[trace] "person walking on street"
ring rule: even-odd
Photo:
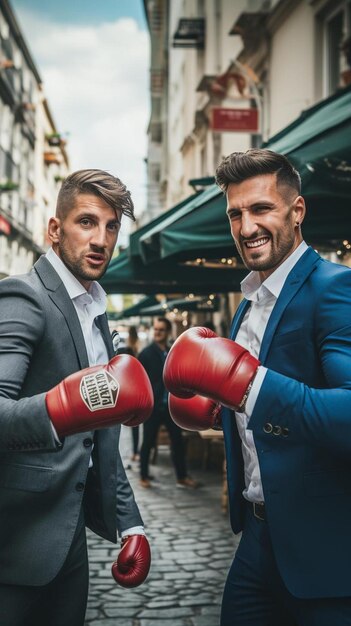
[[[154,341],[140,352],[139,359],[149,376],[154,395],[154,409],[151,416],[143,426],[143,439],[140,454],[140,485],[146,488],[151,487],[149,468],[149,460],[151,451],[156,445],[158,432],[162,424],[166,427],[170,438],[171,456],[177,479],[177,487],[182,488],[194,488],[198,486],[196,481],[187,475],[184,441],[182,431],[171,419],[168,408],[168,395],[163,382],[163,369],[169,348],[168,342],[172,329],[170,321],[164,317],[159,317],[154,320],[153,329]]]
[[[115,247],[123,214],[133,218],[133,204],[130,193],[119,179],[101,170],[81,170],[65,178],[58,196],[56,215],[49,220],[48,235],[52,247],[40,258],[28,274],[3,279],[0,285],[0,626],[83,626],[88,592],[88,565],[85,526],[109,541],[117,543],[117,532],[122,538],[123,548],[112,568],[113,576],[122,586],[131,587],[138,585],[146,578],[150,564],[150,550],[143,526],[143,522],[118,451],[121,424],[135,425],[146,420],[152,411],[153,397],[149,379],[137,359],[127,355],[115,356],[106,316],[106,294],[96,281],[104,274]]]
[[[129,354],[136,357],[138,356],[139,344],[139,338],[137,328],[133,325],[128,328],[128,337],[126,346],[118,349],[118,354]],[[132,427],[131,431],[132,435],[132,444],[133,448],[131,461],[139,461],[139,425]]]
[[[242,534],[225,586],[222,604],[221,626],[349,626],[351,622],[350,534],[351,520],[351,367],[351,272],[350,268],[324,260],[303,240],[301,227],[306,211],[299,174],[285,156],[263,149],[252,149],[244,153],[234,152],[219,165],[215,178],[227,197],[227,213],[233,238],[244,263],[251,271],[242,283],[243,300],[235,314],[229,339],[220,338],[208,329],[195,328],[184,332],[172,346],[165,368],[166,387],[178,397],[171,409],[179,424],[185,414],[182,405],[206,395],[214,413],[218,402],[223,405],[222,420],[226,449],[229,502],[233,532]],[[203,416],[194,410],[187,413],[185,427],[202,428]]]

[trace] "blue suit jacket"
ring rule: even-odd
[[[305,598],[351,596],[350,562],[351,558],[351,269],[324,260],[310,247],[290,272],[270,317],[262,342],[259,358],[268,371],[261,388],[248,426],[252,431],[258,455],[269,526],[277,564],[285,584],[293,595]],[[244,473],[241,446],[234,415],[230,410],[223,409],[223,426],[226,448],[231,521],[234,532],[242,530],[245,502],[242,493],[244,486]],[[243,300],[233,320],[231,339],[235,337],[249,302]],[[273,432],[266,432],[265,424],[273,425]]]

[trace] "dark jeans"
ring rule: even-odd
[[[20,586],[0,584],[0,626],[83,626],[85,616],[88,592],[88,564],[84,516],[81,514],[72,544],[63,567],[53,581],[46,585],[38,587],[30,586]],[[26,563],[19,563],[19,567],[26,567]],[[54,551],[51,558],[55,558]]]
[[[248,507],[243,534],[227,579],[223,596],[221,620],[221,626],[351,626],[351,598],[300,599],[291,595],[285,586],[278,570],[272,548],[268,524],[255,518],[248,504]]]
[[[138,454],[139,444],[139,426],[134,426],[136,427],[132,427],[132,433],[133,449],[133,453],[134,455]]]
[[[172,460],[178,480],[182,480],[187,476],[184,443],[181,429],[173,422],[166,407],[166,409],[153,414],[143,425],[144,430],[143,441],[140,452],[140,462],[141,478],[145,480],[148,476],[148,468],[151,449],[156,445],[157,436],[159,429],[162,424],[167,428],[170,438],[171,456]]]

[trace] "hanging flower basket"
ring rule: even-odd
[[[44,160],[45,164],[49,165],[52,164],[60,164],[61,162],[61,160],[58,154],[54,152],[44,152]]]
[[[49,145],[53,147],[62,147],[66,145],[67,141],[61,137],[63,136],[59,133],[51,133],[45,135],[45,138]]]

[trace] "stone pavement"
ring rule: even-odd
[[[88,544],[90,567],[90,591],[85,625],[94,626],[218,626],[222,593],[225,580],[238,540],[231,532],[228,515],[221,510],[221,472],[192,470],[190,474],[202,484],[196,490],[180,489],[176,487],[173,467],[170,461],[168,446],[159,447],[157,466],[149,466],[155,478],[152,489],[144,489],[138,485],[139,477],[137,464],[130,464],[131,448],[131,433],[129,429],[122,427],[121,451],[131,484],[145,523],[147,535],[151,545],[152,561],[149,576],[143,585],[134,589],[124,589],[116,585],[111,576],[111,565],[118,551],[118,547],[92,534],[88,533]]]

